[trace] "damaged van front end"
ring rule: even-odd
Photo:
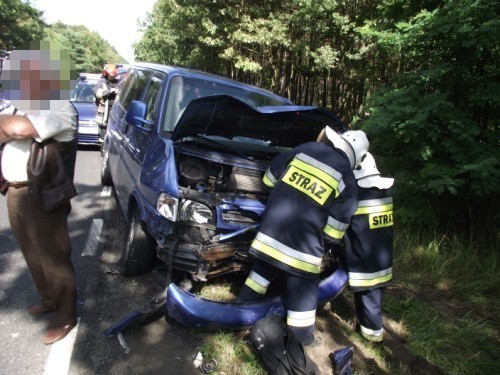
[[[168,269],[185,272],[180,278],[186,279],[186,273],[193,281],[202,281],[232,273],[246,274],[251,269],[252,259],[247,252],[260,224],[269,191],[261,180],[272,159],[282,151],[308,140],[314,140],[330,118],[323,111],[309,107],[295,107],[255,109],[231,97],[221,96],[195,100],[187,107],[172,136],[176,165],[178,190],[175,222],[166,228],[168,235],[157,236],[157,256],[166,264]],[[163,196],[167,203],[173,197]]]
[[[249,249],[261,222],[269,192],[261,180],[272,160],[281,153],[303,143],[317,140],[319,134],[327,125],[341,132],[346,130],[344,124],[332,113],[321,108],[295,105],[290,101],[264,90],[212,75],[186,69],[153,64],[140,63],[132,66],[123,84],[120,96],[112,110],[103,148],[101,179],[104,185],[114,186],[117,200],[128,223],[127,239],[119,264],[122,275],[138,275],[150,271],[154,265],[162,265],[160,273],[167,275],[165,281],[196,283],[230,274],[247,274],[252,265]]]

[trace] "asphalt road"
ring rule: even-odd
[[[162,292],[162,288],[150,274],[127,279],[116,272],[116,266],[125,238],[126,226],[121,211],[117,208],[112,189],[104,189],[100,183],[101,156],[96,149],[80,148],[78,152],[75,179],[78,195],[72,202],[72,212],[69,218],[69,223],[73,249],[73,260],[77,274],[79,324],[65,339],[53,345],[43,345],[43,338],[48,321],[47,317],[32,317],[26,311],[27,307],[40,301],[17,243],[10,230],[6,209],[6,198],[0,196],[0,373],[21,375],[25,374],[64,375],[110,374],[114,375],[139,374],[144,375],[163,374],[199,374],[192,364],[203,338],[203,334],[190,331],[167,322],[162,318],[151,324],[124,333],[122,342],[116,337],[107,337],[101,332],[135,310],[148,311],[152,298]]]

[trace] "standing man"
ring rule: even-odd
[[[370,341],[379,342],[383,341],[382,302],[385,286],[392,278],[393,248],[393,201],[391,189],[395,179],[381,177],[373,157],[369,152],[360,167],[353,172],[358,184],[358,207],[347,230],[345,238],[345,262],[347,270],[349,287],[354,293],[355,307],[357,318],[356,328],[364,338]]]
[[[95,120],[100,129],[99,140],[100,144],[104,142],[109,114],[114,103],[119,87],[119,78],[117,66],[113,64],[107,64],[104,68],[102,75],[94,88],[94,94],[96,98],[96,103],[97,107]]]
[[[320,269],[325,249],[325,242],[336,244],[342,239],[352,215],[356,209],[357,191],[352,168],[358,166],[368,149],[368,141],[363,131],[348,131],[341,136],[327,126],[316,142],[305,143],[287,152],[281,154],[273,160],[264,177],[264,183],[273,189],[268,199],[261,226],[249,250],[257,259],[238,298],[238,302],[252,301],[263,298],[270,284],[281,274],[285,272],[286,286],[285,296],[287,313],[287,325],[301,340],[304,345],[313,344]]]
[[[2,77],[7,96],[13,105],[0,113],[0,143],[5,143],[1,163],[2,172],[9,185],[7,196],[8,215],[12,230],[19,244],[41,299],[39,303],[26,309],[32,315],[52,314],[49,328],[44,339],[44,344],[51,344],[64,338],[77,324],[75,275],[71,257],[71,247],[67,219],[71,207],[69,201],[48,212],[43,209],[28,188],[27,164],[30,154],[30,146],[33,140],[39,142],[52,138],[59,142],[75,144],[75,147],[66,147],[70,154],[63,154],[67,176],[73,177],[76,154],[77,112],[69,102],[70,90],[75,87],[71,77],[74,72],[71,67],[69,55],[53,44],[44,41],[32,42],[25,47],[11,52],[10,59],[4,62]]]

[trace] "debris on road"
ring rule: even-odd
[[[126,354],[128,354],[130,352],[130,348],[128,346],[124,337],[122,333],[120,331],[117,336],[121,346],[123,347]]]
[[[198,352],[197,356],[196,357],[193,362],[193,364],[195,368],[199,368],[203,362],[203,356],[201,352]]]
[[[335,351],[330,354],[330,358],[332,362],[334,369],[334,375],[352,375],[351,368],[351,364],[353,359],[354,349],[353,347],[347,347]]]
[[[202,372],[206,374],[210,373],[214,371],[217,365],[217,361],[215,359],[211,359],[209,362],[203,363],[200,366],[201,373]]]

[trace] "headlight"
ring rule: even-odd
[[[180,221],[192,221],[200,224],[204,224],[211,223],[212,219],[212,213],[209,207],[203,204],[189,200],[186,200],[182,205],[180,212]]]
[[[171,196],[165,193],[161,193],[157,201],[157,209],[160,214],[164,217],[172,221],[177,221],[178,205],[178,199]]]

